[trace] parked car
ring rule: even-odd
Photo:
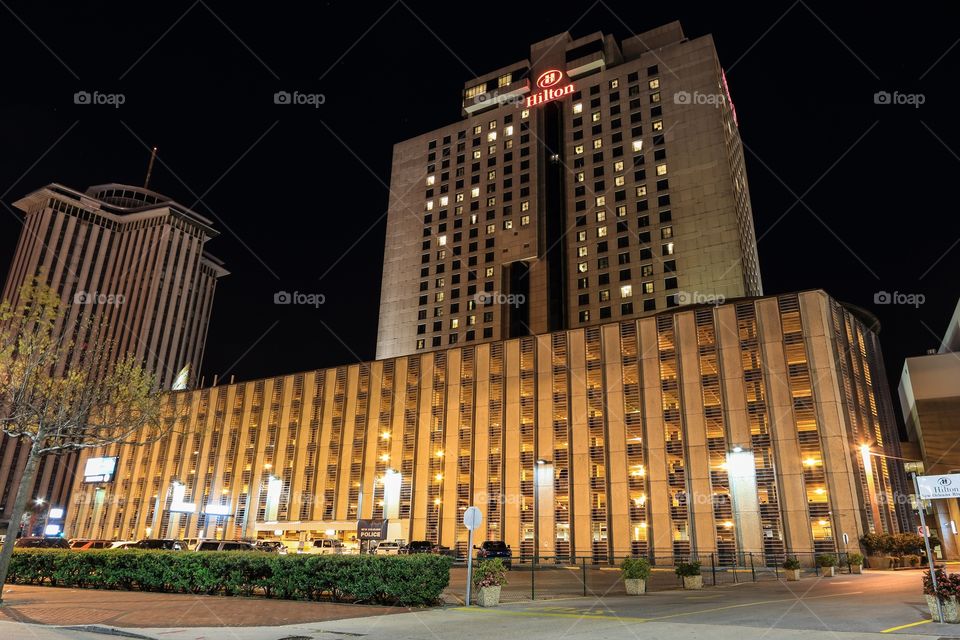
[[[502,541],[485,541],[479,546],[474,547],[477,551],[477,559],[483,559],[500,558],[508,569],[512,567],[512,549]]]
[[[400,553],[405,554],[434,553],[436,552],[436,548],[434,544],[425,540],[419,541],[411,541],[401,548]]]
[[[395,555],[399,554],[400,548],[400,544],[396,542],[380,541],[374,551],[374,555]]]
[[[16,542],[14,546],[17,548],[43,548],[66,549],[70,548],[66,539],[57,537],[21,537]]]
[[[314,540],[299,553],[325,555],[340,554],[344,553],[344,546],[339,540],[335,539],[318,539]]]
[[[282,554],[288,554],[288,547],[279,541],[272,541],[260,540],[255,543],[259,550],[266,552]]]
[[[201,540],[194,547],[194,551],[259,551],[258,546],[254,543],[237,540]]]
[[[130,548],[153,550],[168,550],[179,551],[188,549],[186,542],[182,540],[172,539],[142,539]]]
[[[87,539],[77,539],[69,541],[69,545],[70,549],[79,551],[81,550],[104,549],[111,548],[113,543],[109,540]]]
[[[123,540],[119,541],[113,541],[107,549],[125,549],[136,548],[137,541],[127,540]]]

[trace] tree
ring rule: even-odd
[[[109,445],[145,445],[164,437],[175,421],[164,418],[164,395],[155,391],[155,379],[130,355],[112,358],[110,346],[93,320],[77,323],[73,328],[64,330],[67,309],[57,294],[38,277],[22,285],[16,307],[5,300],[0,308],[0,436],[27,440],[29,450],[10,516],[11,528],[0,551],[0,603],[16,537],[15,523],[19,523],[26,507],[43,456],[59,455]],[[90,342],[78,342],[76,336],[93,336]],[[58,363],[68,363],[62,374],[56,372]]]

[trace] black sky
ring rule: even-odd
[[[916,2],[889,8],[866,3],[504,2],[467,3],[277,2],[50,3],[43,0],[0,7],[0,45],[4,75],[0,108],[0,269],[8,265],[22,224],[9,207],[15,199],[51,181],[79,189],[105,182],[142,183],[150,145],[159,145],[161,157],[150,186],[214,219],[222,235],[207,246],[233,273],[219,284],[203,370],[208,383],[214,373],[248,379],[373,358],[392,144],[459,119],[459,91],[467,79],[527,57],[529,44],[568,29],[577,37],[600,30],[622,38],[678,18],[690,38],[712,32],[727,74],[744,141],[765,291],[773,293],[820,287],[879,315],[889,377],[898,378],[903,359],[936,345],[957,301],[960,229],[956,203],[960,142],[955,87],[960,58],[956,12],[945,4]],[[321,308],[273,305],[276,290],[323,293],[327,301]],[[319,108],[273,104],[275,91],[322,93],[327,101]],[[122,107],[74,105],[76,91],[124,94]],[[876,91],[924,94],[922,107],[873,104]],[[924,294],[920,307],[874,304],[876,291]]]

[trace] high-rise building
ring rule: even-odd
[[[394,151],[377,348],[378,359],[465,343],[497,340],[650,315],[675,305],[762,295],[751,206],[736,115],[711,36],[686,39],[678,22],[618,42],[600,32],[576,39],[564,33],[533,45],[528,58],[468,81],[463,89],[462,120],[395,145]]]
[[[217,278],[228,273],[217,259],[204,252],[206,241],[217,236],[210,220],[165,196],[143,188],[113,183],[90,187],[84,194],[55,183],[31,192],[13,204],[24,213],[23,228],[2,295],[16,306],[21,286],[36,275],[58,292],[67,312],[56,330],[82,345],[100,339],[109,341],[111,352],[108,362],[128,354],[136,356],[147,370],[155,373],[160,389],[193,387],[200,368]],[[26,456],[27,443],[11,438],[0,439],[0,527],[4,511],[10,508]],[[46,500],[46,504],[61,502],[71,480],[64,477],[64,468],[73,461],[68,457],[44,459],[33,495]],[[57,362],[57,374],[69,368],[70,361]]]
[[[280,539],[293,548],[329,538],[355,540],[359,519],[388,519],[391,539],[426,540],[450,547],[461,556],[470,553],[462,512],[474,504],[485,514],[476,539],[505,541],[513,547],[515,562],[538,555],[566,563],[580,557],[603,563],[632,554],[651,556],[660,564],[716,553],[722,565],[734,564],[743,552],[759,553],[758,564],[771,566],[793,553],[812,563],[812,553],[856,551],[863,532],[901,532],[899,491],[892,458],[901,457],[873,316],[813,291],[660,311],[656,316],[335,367],[173,394],[170,401],[189,410],[183,429],[148,447],[107,446],[83,456],[117,458],[116,473],[110,480],[77,478],[67,525],[68,535],[93,538],[184,537]]]

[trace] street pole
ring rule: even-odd
[[[471,602],[472,572],[473,554],[473,539],[474,533],[473,528],[470,528],[468,534],[467,582],[466,589],[466,606],[470,606]]]
[[[912,473],[913,477],[919,516],[920,516],[921,526],[930,573],[931,581],[934,593],[934,597],[937,604],[938,621],[942,624],[944,621],[942,608],[938,592],[938,587],[935,572],[935,566],[929,541],[928,531],[925,522],[925,517],[922,499],[920,495],[918,479],[918,474]]]

